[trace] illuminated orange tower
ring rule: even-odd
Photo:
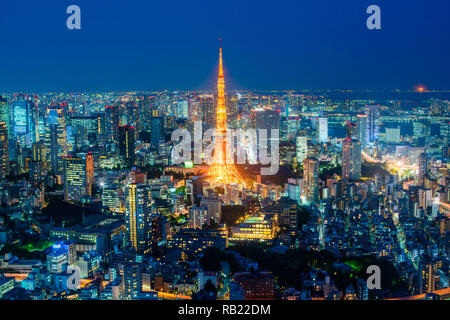
[[[222,49],[220,46],[219,57],[219,68],[217,88],[218,89],[217,102],[217,107],[216,132],[214,154],[214,163],[210,166],[209,175],[212,181],[214,182],[226,184],[239,184],[245,187],[245,182],[233,164],[228,164],[226,161],[226,153],[227,147],[226,143],[227,117],[225,101],[225,82],[223,70]]]

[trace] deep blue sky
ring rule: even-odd
[[[450,0],[299,0],[257,1],[235,0],[220,1],[172,0],[110,0],[51,0],[0,0],[0,92],[13,91],[45,91],[189,89],[203,89],[213,87],[218,55],[218,38],[223,37],[224,56],[228,87],[251,89],[331,89],[338,88],[361,89],[410,89],[420,82],[432,89],[450,89],[450,18]],[[366,8],[371,4],[380,5],[382,12],[382,31],[370,31],[366,29]],[[66,27],[66,7],[71,4],[80,5],[82,13],[82,31],[69,31]]]

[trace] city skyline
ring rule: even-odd
[[[0,4],[0,241],[0,300],[60,301],[65,300],[146,300],[172,314],[206,317],[240,314],[273,315],[278,301],[299,308],[299,301],[365,300],[450,300],[450,71],[448,3],[433,6],[421,0],[403,3],[381,0],[376,4],[365,0],[303,2],[283,0],[275,5],[235,1],[185,3],[131,0],[125,3],[78,0],[76,4],[5,1]],[[169,308],[160,300],[177,300]],[[218,300],[217,305],[203,304],[204,300]]]

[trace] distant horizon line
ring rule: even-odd
[[[214,92],[217,90],[211,89],[160,89],[134,90],[128,90],[124,89],[124,90],[57,90],[54,91],[40,90],[20,91],[22,90],[6,91],[1,91],[0,96],[14,94],[74,94],[83,93],[96,94],[119,93],[154,93],[167,92],[171,93],[184,92],[188,93],[203,92]],[[367,93],[369,92],[374,93],[390,92],[405,93],[415,93],[419,94],[430,93],[450,93],[450,89],[442,90],[429,90],[419,91],[412,89],[229,89],[224,92],[262,92],[285,93],[308,92],[344,92]]]

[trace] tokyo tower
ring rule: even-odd
[[[222,49],[220,46],[219,59],[219,69],[217,87],[218,92],[217,99],[217,116],[216,129],[215,144],[213,162],[210,167],[208,174],[211,182],[226,184],[238,184],[245,186],[246,184],[234,165],[226,163],[226,157],[227,143],[226,139],[227,121],[227,115],[225,103],[225,82],[223,70]]]

